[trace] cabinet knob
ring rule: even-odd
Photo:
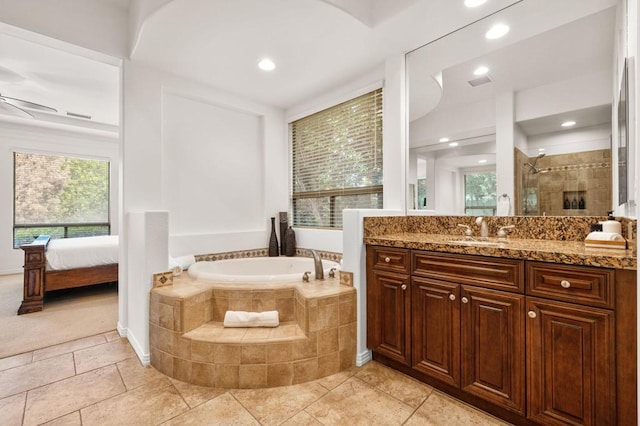
[[[532,311],[530,311],[526,314],[531,318],[536,318],[537,316],[536,312]]]
[[[566,280],[562,280],[561,283],[560,283],[563,288],[568,288],[572,285],[571,284],[570,282]]]
[[[453,301],[457,298],[456,297],[454,294],[450,294],[449,297],[450,300]]]
[[[384,261],[387,263],[390,263],[391,260],[390,257],[385,257]]]
[[[401,287],[402,290],[406,290],[407,286],[406,284],[403,284]]]
[[[466,297],[462,297],[461,299],[462,303],[466,303],[465,304],[469,302],[469,299]]]

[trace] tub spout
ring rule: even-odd
[[[313,249],[309,249],[309,251],[313,257],[315,270],[315,278],[318,280],[323,280],[324,278],[324,274],[323,269],[322,260],[318,253],[314,250]]]

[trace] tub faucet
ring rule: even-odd
[[[488,227],[483,217],[478,217],[476,220],[476,224],[480,226],[480,239],[483,240],[487,240],[488,238]]]
[[[321,258],[315,250],[311,249],[309,249],[309,251],[313,257],[315,270],[315,278],[318,280],[323,280],[324,278],[324,273],[323,269],[322,260]]]

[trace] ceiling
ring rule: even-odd
[[[386,58],[402,54],[509,4],[515,0],[490,0],[478,9],[465,8],[462,0],[284,0],[171,0],[144,20],[130,59],[261,103],[284,109],[292,108],[366,75],[376,74],[381,80]],[[5,34],[0,26],[2,65],[0,72],[0,94],[54,107],[63,115],[70,112],[91,116],[91,121],[118,124],[118,75],[113,66],[68,53],[67,49],[49,48],[50,43],[37,43],[12,34]],[[268,73],[259,70],[256,63],[266,55],[275,61],[277,69]],[[132,0],[91,0],[111,3],[128,15]]]

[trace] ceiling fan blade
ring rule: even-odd
[[[16,106],[9,103],[9,102],[5,101],[3,97],[0,97],[0,111],[6,112],[7,114],[25,118],[34,118],[34,116],[28,112]]]
[[[49,112],[57,112],[56,108],[53,108],[32,102],[6,96],[0,94],[0,98],[4,100],[9,104],[19,108],[27,108],[44,111]]]

